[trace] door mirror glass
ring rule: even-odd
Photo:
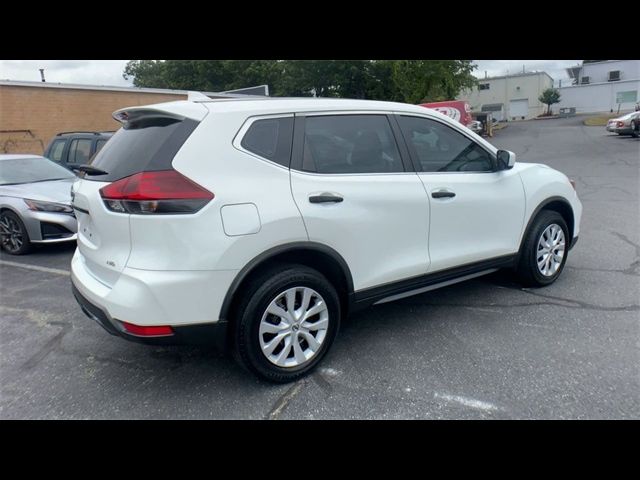
[[[504,170],[511,169],[514,165],[516,160],[516,156],[513,152],[505,150],[498,150],[497,155],[498,170]]]

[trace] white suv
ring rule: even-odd
[[[527,286],[544,286],[556,281],[578,236],[582,207],[571,181],[563,174],[544,165],[515,163],[515,154],[497,149],[461,125],[438,112],[418,106],[385,102],[313,98],[220,100],[199,99],[122,109],[113,114],[123,125],[98,154],[71,190],[78,221],[78,247],[72,261],[72,289],[83,310],[111,333],[135,341],[159,344],[192,342],[231,345],[242,363],[256,374],[274,381],[290,381],[308,372],[325,356],[336,335],[341,319],[356,309],[413,295],[505,268],[512,268]]]

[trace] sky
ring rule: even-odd
[[[72,83],[115,86],[132,86],[131,80],[125,80],[122,76],[127,60],[0,60],[0,80],[40,81],[40,68],[44,68],[46,81],[57,83]],[[581,60],[475,60],[478,67],[474,72],[475,76],[483,78],[486,70],[488,76],[494,76],[518,73],[522,71],[524,65],[526,71],[540,70],[545,71],[554,78],[556,87],[560,79],[569,84],[565,68],[577,65]]]

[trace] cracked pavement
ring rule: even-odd
[[[365,310],[346,320],[331,351],[315,374],[291,385],[273,385],[257,380],[220,353],[194,347],[153,347],[133,344],[109,335],[82,314],[70,293],[68,271],[74,246],[43,247],[25,258],[0,254],[0,419],[197,419],[222,418],[245,419],[492,419],[517,418],[590,419],[640,418],[640,140],[606,134],[603,127],[584,127],[580,116],[575,118],[511,123],[491,140],[496,146],[513,150],[521,161],[546,163],[575,179],[584,208],[580,238],[559,281],[545,289],[523,289],[503,272]],[[4,261],[47,267],[46,272],[16,267]]]

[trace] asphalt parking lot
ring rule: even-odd
[[[7,419],[445,419],[519,418],[588,419],[640,418],[640,140],[606,134],[603,127],[584,127],[581,117],[512,123],[490,140],[497,146],[515,151],[519,161],[546,163],[575,179],[584,208],[580,238],[560,279],[553,286],[536,290],[522,289],[503,272],[363,311],[346,320],[333,348],[315,374],[292,385],[273,385],[258,380],[237,366],[232,359],[199,347],[145,347],[110,336],[82,313],[71,295],[68,271],[74,245],[41,248],[24,258],[0,254],[0,418]]]

